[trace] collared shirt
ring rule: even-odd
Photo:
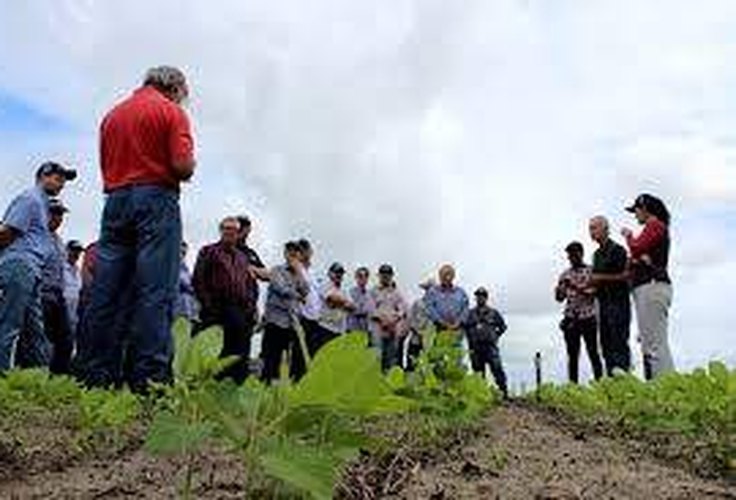
[[[580,267],[572,267],[564,271],[559,277],[558,286],[563,290],[565,297],[565,303],[564,316],[569,318],[580,319],[586,319],[595,317],[596,313],[595,302],[595,295],[591,293],[586,293],[582,290],[588,286],[592,269],[587,264]]]
[[[103,120],[100,131],[100,157],[105,193],[124,187],[138,185],[155,185],[178,189],[179,181],[172,167],[174,163],[193,160],[193,140],[188,117],[181,107],[168,99],[160,92],[151,86],[145,86],[135,91],[131,96],[114,107]]]
[[[6,247],[0,251],[0,262],[15,258],[21,258],[29,262],[39,275],[52,246],[48,224],[49,216],[48,211],[49,197],[40,187],[36,186],[21,193],[9,205],[3,217],[2,224],[12,228],[18,233],[16,238]]]
[[[626,270],[628,257],[624,247],[608,238],[595,252],[593,258],[593,267],[592,271],[594,274],[611,275],[621,274]],[[629,301],[629,288],[627,282],[621,281],[622,282],[602,283],[597,287],[596,296],[599,301]]]
[[[52,245],[48,253],[42,269],[41,294],[44,299],[57,301],[63,299],[64,287],[64,265],[67,260],[67,255],[64,243],[60,236],[56,233],[50,233]]]
[[[309,292],[309,285],[305,277],[292,271],[286,264],[273,267],[270,272],[270,278],[267,290],[265,308],[263,318],[264,323],[276,325],[281,328],[291,328],[293,319],[299,312],[301,304]]]
[[[198,304],[195,295],[195,291],[192,282],[192,276],[185,262],[183,260],[180,265],[178,293],[177,294],[177,300],[175,308],[175,315],[186,318],[191,321],[198,319]]]
[[[489,343],[495,344],[501,336],[507,331],[507,326],[503,317],[498,310],[487,305],[473,307],[469,312],[465,327],[469,343],[471,347]]]
[[[254,284],[253,279],[250,274],[248,260],[244,253],[233,247],[228,247],[220,242],[203,247],[200,251],[194,268],[193,283],[197,298],[201,304],[204,314],[216,314],[225,305],[240,305],[250,312],[254,313],[256,304],[251,301],[252,293],[250,289]]]
[[[328,304],[328,297],[333,296],[338,296],[347,299],[341,287],[329,280],[324,283],[320,289],[320,293],[321,305],[319,319],[319,324],[323,327],[332,332],[341,334],[346,332],[347,325],[347,320],[348,312],[343,307],[335,306]]]
[[[430,319],[435,323],[463,324],[466,320],[469,309],[469,300],[467,295],[462,288],[455,286],[448,288],[438,285],[431,288],[427,293],[427,309]]]
[[[311,271],[311,269],[307,269],[305,278],[308,284],[309,291],[300,307],[300,315],[307,319],[314,321],[318,321],[321,313],[322,303],[320,296],[320,286],[318,280]]]
[[[350,289],[349,294],[351,300],[356,309],[348,315],[348,322],[347,331],[358,331],[369,332],[370,330],[369,320],[370,306],[370,298],[368,289],[356,286]]]
[[[407,305],[405,300],[400,292],[395,285],[383,287],[379,285],[371,290],[370,295],[371,316],[372,331],[375,338],[387,338],[404,335],[407,316]]]
[[[70,264],[67,259],[64,263],[64,297],[67,309],[67,312],[72,332],[76,331],[76,327],[78,319],[78,308],[82,284],[80,272],[77,266]]]

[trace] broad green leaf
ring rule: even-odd
[[[146,438],[145,448],[150,452],[156,454],[183,454],[193,451],[212,435],[212,424],[205,422],[189,422],[182,416],[166,412],[162,412],[156,415]]]
[[[302,491],[309,493],[313,498],[327,500],[332,498],[334,485],[340,473],[340,466],[346,458],[353,458],[354,454],[346,453],[344,449],[338,453],[318,448],[294,441],[285,441],[272,445],[260,458],[260,463],[266,473]]]
[[[383,377],[377,356],[364,346],[364,336],[360,334],[348,334],[337,338],[326,345],[316,355],[306,376],[295,386],[291,396],[291,401],[294,405],[315,406],[321,405],[357,414],[377,414],[394,409],[389,405],[381,405],[382,399],[393,394]]]

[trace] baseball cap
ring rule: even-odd
[[[50,161],[44,163],[37,169],[36,174],[37,179],[43,176],[46,176],[56,174],[62,175],[67,181],[73,181],[77,176],[77,171],[74,169],[68,169],[59,163]]]
[[[84,246],[77,240],[71,240],[67,242],[66,247],[68,251],[80,251],[80,252],[84,250]]]
[[[329,273],[340,274],[344,274],[345,272],[345,268],[338,262],[334,262],[329,268]]]
[[[484,287],[479,287],[474,293],[475,296],[483,296],[488,297],[489,294],[487,289]]]
[[[387,264],[383,264],[379,267],[378,272],[379,274],[392,275],[394,274],[394,271],[391,265]]]
[[[644,193],[639,195],[635,200],[631,206],[626,207],[626,211],[634,213],[637,208],[642,208],[646,209],[650,207],[656,201],[655,197],[649,194]]]
[[[49,200],[49,213],[62,214],[69,212],[68,208],[58,199],[54,198]]]

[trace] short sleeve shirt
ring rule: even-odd
[[[348,314],[346,310],[340,307],[334,307],[327,304],[326,298],[330,295],[337,294],[344,295],[341,289],[334,285],[332,282],[328,281],[323,284],[320,291],[321,305],[319,320],[320,325],[332,332],[339,333],[345,333],[347,326],[347,318]]]
[[[38,186],[25,191],[15,198],[8,207],[3,217],[2,223],[7,226],[13,228],[18,234],[11,244],[0,252],[0,262],[15,258],[21,258],[29,262],[39,274],[50,251],[52,243],[48,223],[49,218],[48,213],[49,198]]]
[[[595,297],[591,294],[587,294],[579,289],[586,286],[591,276],[591,267],[586,265],[577,268],[573,267],[569,268],[560,275],[559,282],[559,286],[564,290],[565,296],[565,305],[564,316],[569,318],[582,319],[587,319],[595,317],[596,313],[595,304]]]
[[[145,86],[116,106],[105,116],[100,128],[100,159],[105,193],[132,185],[156,185],[178,189],[179,181],[173,170],[172,165],[177,162],[189,161],[193,159],[194,144],[188,117],[181,107],[167,99],[162,93],[150,86]]]
[[[628,258],[627,253],[624,247],[609,239],[595,251],[593,259],[593,273],[605,275],[608,274],[618,274],[622,273],[626,270]],[[628,300],[629,288],[627,282],[617,282],[615,283],[605,283],[599,286],[596,295],[599,300],[605,301]]]

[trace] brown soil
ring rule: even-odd
[[[518,405],[501,407],[488,417],[482,431],[465,444],[453,447],[436,459],[421,465],[396,498],[425,499],[485,498],[516,499],[708,499],[722,498],[736,499],[736,483],[702,478],[680,467],[656,459],[639,444],[610,438],[571,427],[568,422],[554,421],[549,413]]]
[[[460,498],[551,499],[736,499],[736,483],[699,477],[678,465],[656,458],[646,446],[623,439],[616,439],[570,425],[547,412],[519,405],[509,405],[493,410],[472,435],[461,435],[449,440],[446,446],[432,452],[404,449],[401,453],[375,460],[367,456],[349,471],[340,492],[342,497],[365,498],[452,499]],[[42,471],[38,466],[28,470],[14,468],[12,477],[0,477],[0,499],[122,499],[145,498],[158,499],[178,497],[185,469],[181,460],[153,458],[139,449],[102,459],[90,459],[83,462],[62,460]],[[243,474],[237,461],[223,453],[214,451],[197,461],[193,497],[219,499],[244,498]]]

